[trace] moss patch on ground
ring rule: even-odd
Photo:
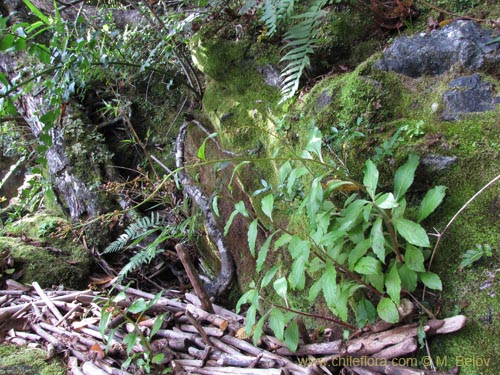
[[[67,371],[65,367],[55,361],[51,362],[46,360],[46,351],[24,347],[19,347],[12,345],[0,345],[0,375],[15,375],[19,374],[28,375],[63,375],[67,373]]]
[[[21,282],[29,284],[36,280],[42,287],[51,287],[55,285],[63,285],[68,288],[80,289],[86,287],[92,263],[90,254],[79,244],[75,242],[68,236],[56,236],[55,234],[68,228],[69,223],[61,218],[47,214],[39,213],[10,224],[3,231],[7,236],[0,237],[0,251],[9,251],[14,260],[16,271],[22,271]]]

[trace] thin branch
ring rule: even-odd
[[[451,225],[466,208],[481,194],[487,189],[499,180],[500,180],[500,175],[498,175],[490,181],[477,192],[460,208],[452,218],[445,227],[442,232],[437,234],[437,240],[432,252],[429,263],[428,267],[428,271],[431,269],[432,263],[442,238],[448,229]]]

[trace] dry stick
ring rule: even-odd
[[[299,374],[306,374],[306,369],[284,357],[256,347],[249,343],[243,340],[230,336],[225,335],[221,340],[223,342],[229,345],[231,345],[239,349],[248,353],[256,356],[262,353],[263,357],[275,360],[279,363],[286,367],[294,373]]]
[[[175,249],[179,258],[194,289],[196,294],[200,300],[202,308],[206,311],[210,313],[214,314],[215,312],[209,297],[198,275],[189,255],[185,252],[181,244],[175,245]]]
[[[13,314],[18,313],[27,309],[32,306],[34,307],[40,305],[44,305],[46,301],[41,300],[37,301],[34,301],[4,308],[0,308],[0,321],[9,316]],[[61,301],[70,302],[79,297],[86,295],[92,299],[95,297],[92,295],[88,295],[89,291],[81,291],[51,298],[50,297],[50,301]]]
[[[81,307],[81,304],[79,303],[74,306],[64,315],[62,319],[57,321],[55,325],[55,326],[59,326],[62,322],[66,321],[77,309]]]
[[[65,319],[56,307],[48,297],[37,282],[36,281],[32,283],[32,285],[35,290],[44,302],[49,309],[54,315],[58,321],[62,321]]]
[[[201,336],[206,345],[212,345],[211,342],[210,338],[205,331],[200,322],[199,322],[193,317],[187,309],[185,313],[191,323],[196,329]]]
[[[213,303],[212,304],[216,314],[224,318],[230,319],[234,321],[237,321],[244,322],[245,318],[245,317],[225,308]],[[187,293],[184,295],[184,299],[194,305],[198,307],[202,306],[201,305],[201,301],[200,300],[195,294],[191,293]]]

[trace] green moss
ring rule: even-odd
[[[23,347],[19,347],[12,345],[0,345],[0,375],[24,374],[27,375],[63,375],[67,372],[64,366],[54,361],[55,362],[48,363],[46,359],[46,352],[42,350]]]
[[[89,253],[70,238],[56,238],[49,235],[69,224],[64,219],[44,214],[37,214],[8,225],[5,231],[10,237],[0,237],[0,250],[9,250],[14,259],[16,271],[22,271],[21,282],[29,284],[36,280],[43,287],[51,287],[55,285],[63,285],[69,288],[79,289],[86,286],[92,262]]]
[[[305,98],[303,108],[306,114],[306,120],[313,118],[319,129],[328,130],[333,126],[338,127],[341,123],[350,128],[355,128],[358,118],[363,118],[366,124],[375,124],[392,119],[399,109],[398,103],[401,96],[401,88],[395,77],[390,74],[376,74],[368,75],[373,58],[359,66],[354,72],[327,78],[313,88]]]

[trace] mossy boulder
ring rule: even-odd
[[[22,274],[20,281],[27,284],[37,281],[43,287],[51,287],[55,285],[62,285],[68,288],[80,289],[86,287],[92,263],[90,253],[67,235],[70,226],[66,220],[49,214],[38,213],[10,224],[4,229],[4,236],[0,237],[0,251],[8,251],[13,258],[16,271]]]
[[[47,361],[46,356],[46,352],[42,350],[25,347],[19,347],[12,345],[0,345],[0,375],[16,375],[20,374],[29,375],[63,375],[67,373],[66,367],[56,361]]]

